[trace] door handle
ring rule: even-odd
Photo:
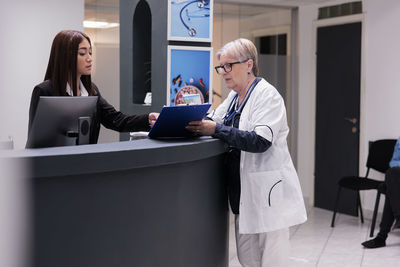
[[[344,119],[354,124],[356,124],[357,123],[357,119],[355,118],[351,118],[345,117]]]

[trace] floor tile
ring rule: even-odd
[[[317,208],[307,208],[308,220],[303,224],[291,227],[290,232],[291,251],[290,258],[290,267],[372,267],[394,267],[400,266],[400,231],[390,233],[388,238],[386,247],[377,249],[363,249],[361,243],[369,239],[369,234],[370,220],[365,220],[363,225],[359,218],[342,214],[337,214],[334,228],[330,227],[333,212]],[[237,259],[233,222],[231,219],[230,240],[229,250],[230,252],[230,260],[229,267],[241,267]],[[377,227],[375,234],[379,231]]]

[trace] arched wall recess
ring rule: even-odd
[[[135,104],[143,104],[147,92],[151,92],[151,56],[152,40],[151,36],[152,30],[152,17],[149,5],[146,0],[140,0],[135,9],[133,17],[132,38],[133,51],[132,58],[133,71],[132,76],[132,102]]]

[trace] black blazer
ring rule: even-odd
[[[93,120],[90,136],[90,143],[93,144],[97,143],[100,129],[100,123],[107,128],[120,132],[143,131],[148,131],[150,128],[148,120],[148,114],[138,115],[126,115],[118,111],[103,98],[102,97],[96,85],[92,82],[92,86],[98,94],[97,112]],[[51,81],[47,80],[35,86],[32,95],[30,105],[29,115],[28,136],[31,129],[32,124],[36,111],[40,96],[53,96],[51,88],[52,88]]]

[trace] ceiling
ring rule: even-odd
[[[227,3],[242,4],[259,5],[277,7],[297,7],[302,5],[319,4],[326,2],[332,2],[332,0],[214,0],[215,3]]]
[[[220,14],[224,11],[224,14],[240,14],[242,16],[252,16],[263,13],[263,14],[273,12],[285,8],[297,7],[297,6],[313,4],[321,4],[325,2],[330,2],[333,0],[214,0],[214,14]],[[119,4],[120,0],[85,0],[85,20],[99,20],[111,22],[119,22]],[[158,0],[162,2],[167,0]]]
[[[214,0],[215,3],[227,3],[246,4],[267,5],[271,6],[294,7],[302,5],[314,4],[328,2],[332,0]],[[106,6],[118,7],[119,5],[119,0],[85,0],[85,5],[89,5]]]

